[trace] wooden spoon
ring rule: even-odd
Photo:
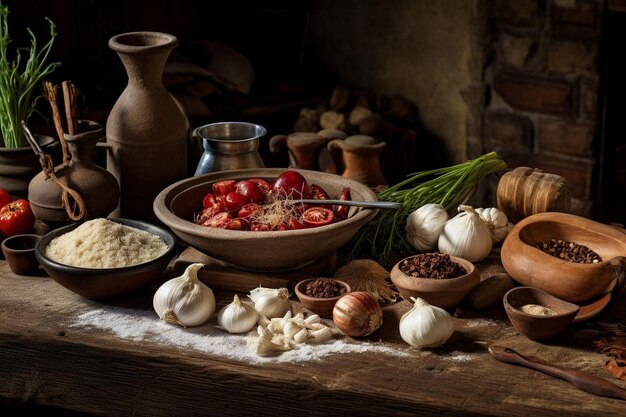
[[[495,345],[490,345],[489,351],[493,357],[502,362],[523,366],[542,372],[548,375],[568,381],[580,389],[589,393],[605,397],[621,399],[626,401],[626,390],[604,379],[583,371],[566,368],[551,364],[533,356],[525,356],[520,354],[513,349]]]

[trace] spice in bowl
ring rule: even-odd
[[[463,266],[453,261],[449,255],[440,253],[426,253],[417,255],[404,259],[399,265],[400,270],[407,275],[412,277],[419,278],[446,279],[459,277],[467,274],[468,272]]]
[[[585,263],[585,264],[602,262],[602,258],[595,252],[586,246],[572,242],[554,239],[552,239],[548,242],[543,242],[536,245],[537,248],[548,254],[566,261],[576,263]]]
[[[311,297],[320,298],[330,298],[337,297],[346,293],[346,288],[333,279],[325,278],[318,278],[312,281],[311,281],[306,284],[304,294]]]
[[[527,314],[539,316],[554,316],[558,314],[557,312],[548,307],[536,304],[527,304],[520,307],[519,309],[523,312]]]

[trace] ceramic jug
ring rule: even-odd
[[[323,129],[317,133],[307,132],[295,132],[288,135],[275,135],[270,140],[269,145],[271,153],[277,153],[286,145],[289,159],[289,167],[293,168],[315,170],[336,173],[336,168],[326,149],[327,142],[334,139],[344,139],[347,135],[341,131],[330,129]]]
[[[107,167],[120,183],[120,216],[151,221],[156,221],[152,208],[153,200],[161,190],[186,176],[186,149],[189,132],[189,124],[187,118],[175,101],[165,88],[162,81],[163,70],[168,56],[178,44],[177,38],[170,34],[155,32],[132,32],[114,36],[109,41],[109,47],[118,54],[126,70],[128,77],[128,84],[115,104],[107,120],[107,143],[110,147],[107,159]]]
[[[79,123],[78,134],[73,135],[63,134],[71,156],[68,166],[61,164],[54,168],[54,172],[60,183],[70,188],[78,193],[84,202],[86,210],[85,216],[82,220],[108,216],[118,206],[119,188],[118,183],[114,176],[106,170],[95,165],[92,160],[92,155],[98,141],[105,137],[102,125],[92,121],[82,120]],[[71,220],[62,204],[62,188],[51,178],[47,177],[44,172],[40,172],[31,181],[28,188],[28,198],[34,215],[38,219],[48,224],[66,223]]]
[[[377,142],[373,137],[364,135],[354,135],[348,137],[344,140],[333,140],[328,143],[327,147],[331,154],[335,157],[337,165],[344,166],[342,176],[354,179],[372,187],[380,185],[387,184],[381,168],[380,159],[380,153],[386,149],[386,142]]]

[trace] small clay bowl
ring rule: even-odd
[[[412,256],[402,260],[395,265],[390,273],[391,280],[398,289],[403,298],[408,299],[412,297],[419,297],[425,300],[430,304],[443,308],[449,308],[457,306],[474,287],[480,283],[480,276],[479,272],[471,262],[462,258],[451,256],[452,261],[459,264],[468,272],[464,275],[455,278],[437,279],[421,277],[412,277],[403,272],[400,268],[400,264],[406,259],[414,258]]]
[[[328,298],[320,298],[309,296],[305,294],[306,285],[318,278],[312,278],[303,280],[297,283],[295,287],[295,292],[298,298],[304,307],[323,318],[332,318],[332,314],[335,303],[344,295],[352,291],[351,290],[350,286],[346,283],[340,280],[332,279],[346,289],[346,292],[336,297]]]
[[[1,248],[9,267],[14,274],[21,275],[30,275],[37,271],[39,264],[35,256],[35,247],[41,236],[34,234],[20,234],[4,239],[1,244]]]
[[[547,292],[537,288],[521,286],[511,289],[503,296],[503,302],[506,313],[514,328],[530,339],[535,340],[547,339],[556,336],[567,328],[573,321],[581,308],[577,305],[573,304],[555,297],[551,295]],[[558,314],[550,316],[533,315],[523,312],[520,308],[527,304],[535,304],[550,308]]]

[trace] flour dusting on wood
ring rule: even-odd
[[[351,353],[380,353],[398,356],[412,356],[406,350],[386,344],[357,341],[336,335],[331,342],[320,344],[301,344],[294,349],[276,357],[264,358],[257,355],[253,347],[258,337],[256,331],[243,335],[232,335],[218,328],[214,317],[205,325],[187,329],[162,322],[153,312],[112,307],[108,307],[79,314],[70,324],[69,328],[82,328],[108,331],[120,338],[135,341],[149,342],[187,349],[232,359],[255,363],[268,363],[317,361],[329,355]]]

